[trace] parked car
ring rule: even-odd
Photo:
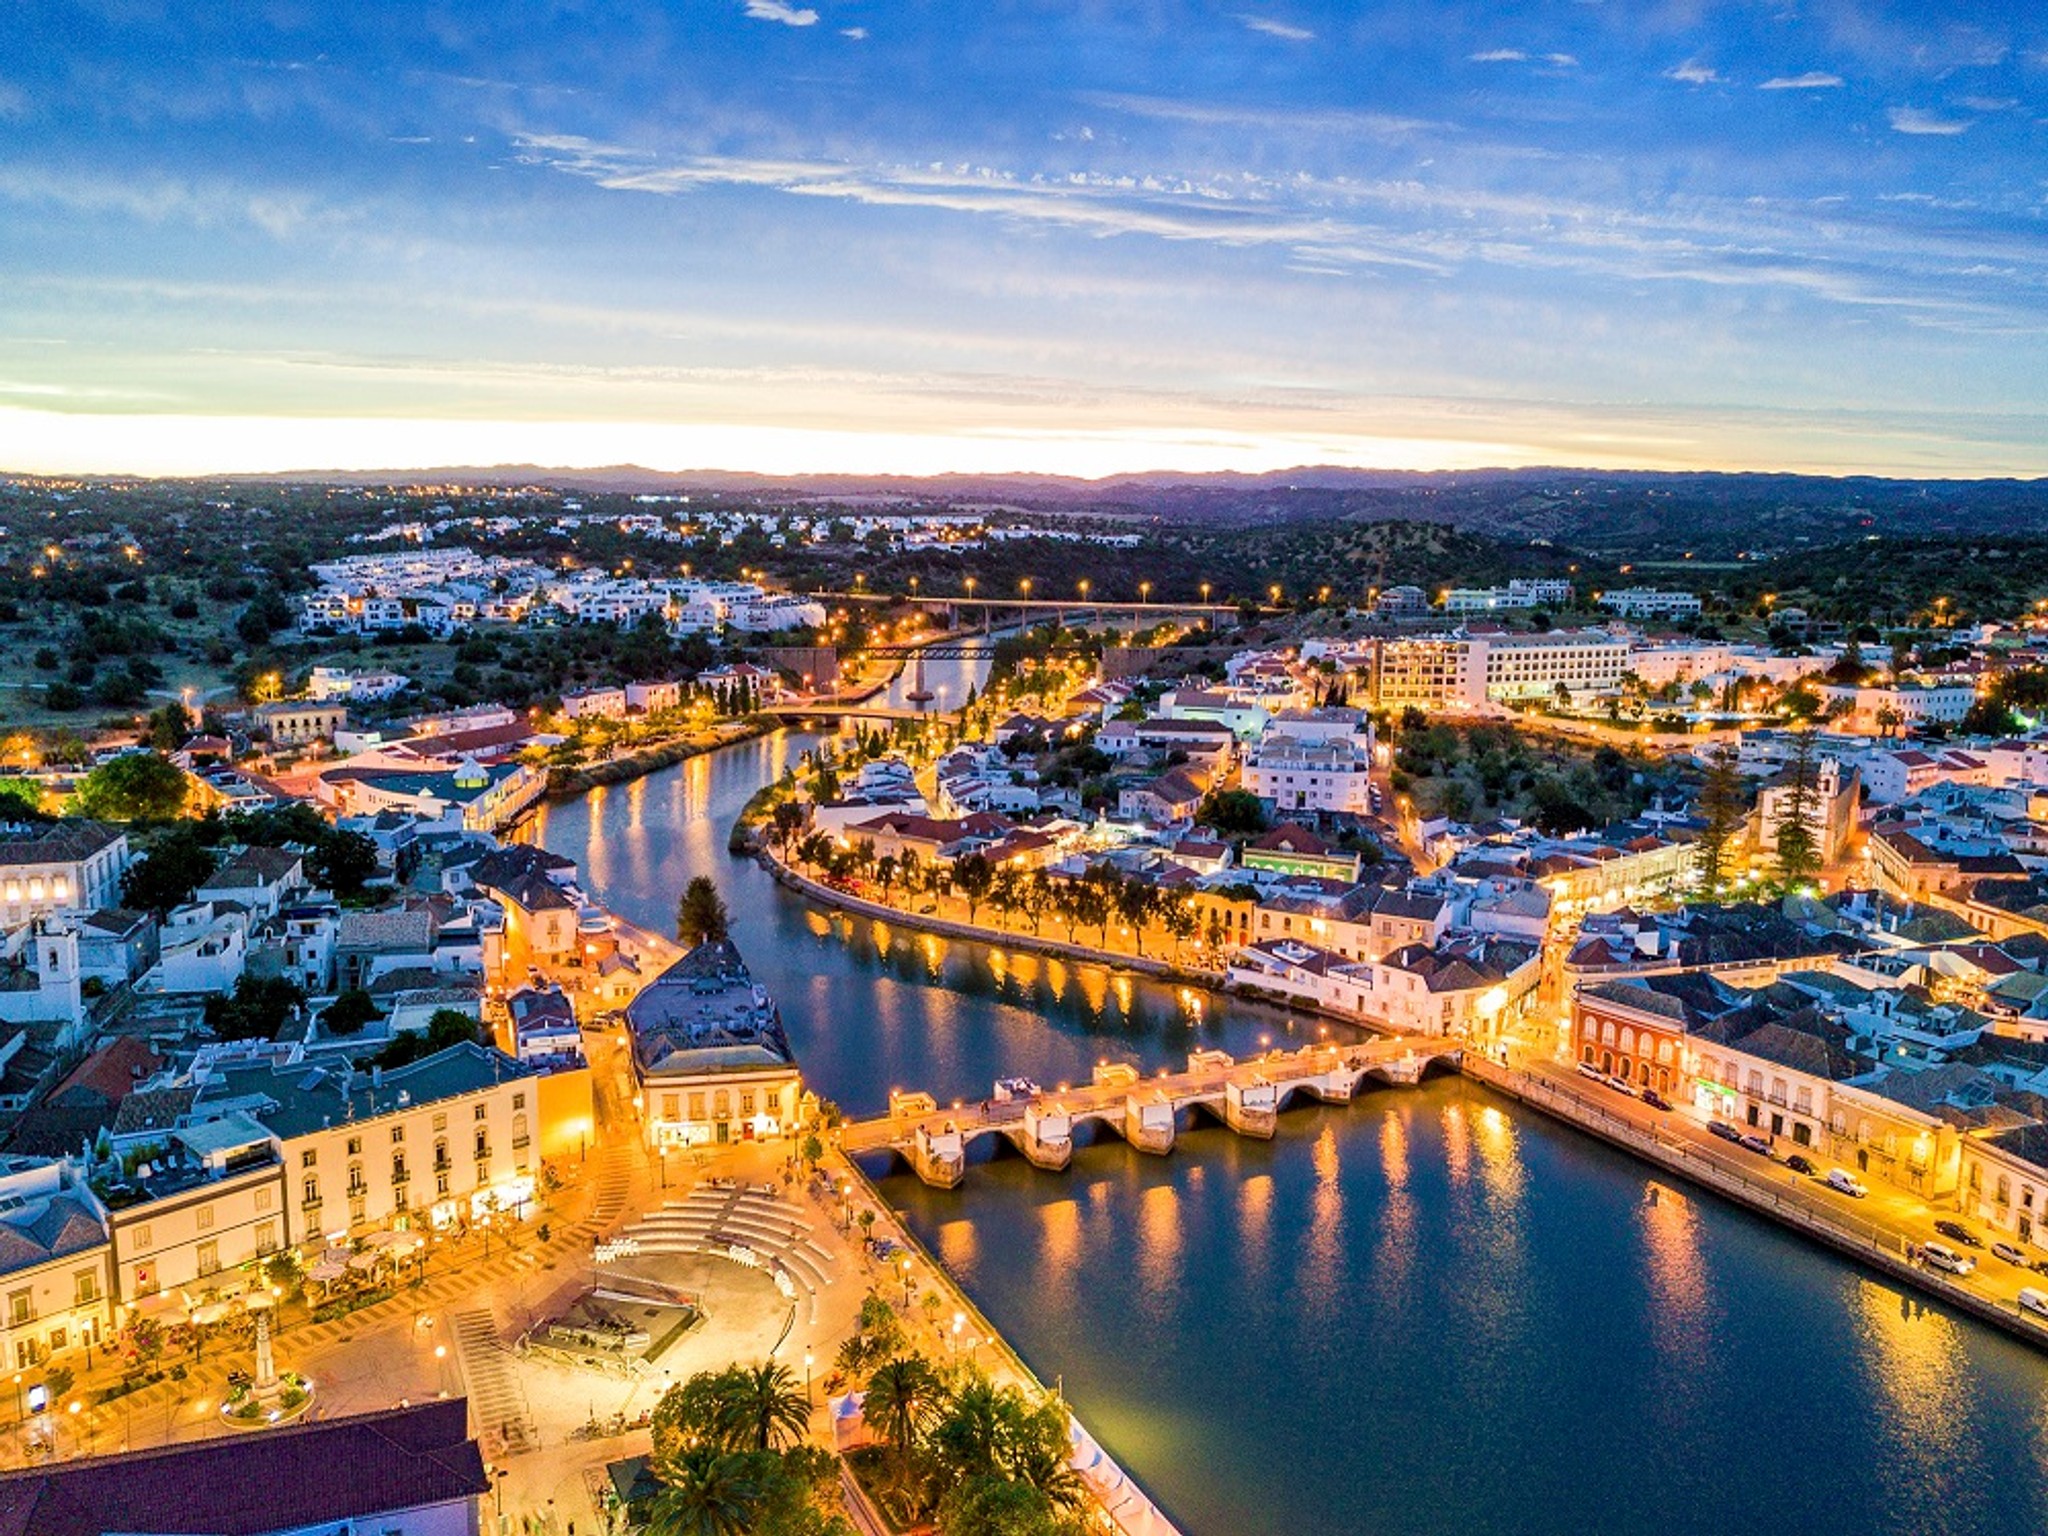
[[[1733,1125],[1720,1121],[1710,1121],[1707,1128],[1710,1133],[1725,1140],[1732,1141],[1739,1141],[1742,1135]]]
[[[1580,1074],[1592,1080],[1603,1084],[1607,1082],[1607,1076],[1591,1063],[1582,1061],[1578,1064],[1577,1069]]]
[[[1921,1246],[1921,1256],[1928,1266],[1959,1277],[1971,1274],[1976,1267],[1973,1259],[1941,1243],[1931,1241]]]
[[[1746,1150],[1761,1155],[1770,1156],[1770,1143],[1762,1137],[1751,1133],[1738,1133],[1737,1144]]]
[[[1991,1253],[2005,1263],[2024,1269],[2031,1268],[2031,1264],[2026,1254],[2014,1245],[2003,1241],[1995,1241],[1990,1245]]]
[[[1971,1230],[1959,1223],[1951,1220],[1939,1220],[1934,1225],[1937,1232],[1957,1243],[1969,1248],[1980,1248],[1984,1246],[1982,1240]]]
[[[2032,1287],[2024,1287],[2018,1293],[2018,1304],[2021,1309],[2048,1320],[2048,1292]]]
[[[1831,1189],[1854,1198],[1864,1198],[1868,1192],[1865,1185],[1845,1170],[1838,1168],[1829,1170],[1823,1181]]]
[[[1654,1090],[1645,1088],[1641,1095],[1643,1102],[1653,1109],[1661,1111],[1669,1111],[1673,1106]]]
[[[1818,1171],[1815,1165],[1803,1155],[1793,1154],[1784,1159],[1787,1168],[1798,1174],[1810,1177],[1817,1176]]]

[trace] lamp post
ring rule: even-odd
[[[900,1269],[904,1291],[904,1302],[907,1311],[910,1304],[911,1294],[911,1261],[906,1257],[901,1261]]]
[[[812,1401],[812,1373],[814,1361],[813,1352],[807,1348],[804,1354],[804,1363],[807,1407]]]

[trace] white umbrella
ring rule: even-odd
[[[348,1262],[348,1268],[361,1272],[367,1272],[374,1269],[382,1260],[382,1255],[375,1252],[364,1252],[352,1256]]]
[[[306,1278],[319,1283],[330,1283],[343,1277],[347,1272],[347,1262],[324,1257],[306,1270]]]

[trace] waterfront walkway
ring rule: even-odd
[[[1276,1132],[1278,1112],[1298,1096],[1326,1103],[1348,1103],[1368,1077],[1392,1084],[1414,1084],[1433,1061],[1457,1062],[1462,1043],[1441,1037],[1390,1036],[1352,1044],[1325,1042],[1292,1051],[1277,1050],[1241,1062],[1221,1051],[1194,1051],[1185,1070],[1146,1078],[1123,1062],[1098,1065],[1092,1083],[942,1108],[927,1093],[892,1093],[889,1115],[846,1125],[839,1131],[839,1147],[850,1156],[886,1151],[901,1157],[928,1185],[955,1188],[965,1176],[969,1146],[987,1136],[1002,1136],[1037,1167],[1060,1171],[1071,1163],[1076,1129],[1092,1122],[1108,1128],[1142,1151],[1162,1154],[1171,1151],[1182,1116],[1199,1109],[1241,1135],[1270,1139]]]

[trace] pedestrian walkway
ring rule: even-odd
[[[455,1312],[451,1319],[458,1345],[469,1400],[470,1414],[487,1458],[500,1458],[537,1448],[538,1436],[521,1385],[498,1335],[495,1319],[487,1309],[472,1308]]]

